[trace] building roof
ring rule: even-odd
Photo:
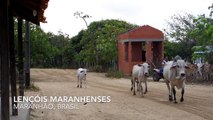
[[[39,25],[41,21],[42,23],[46,22],[46,17],[44,16],[44,12],[48,5],[49,0],[10,0],[10,5],[12,10],[15,17],[21,18],[29,21],[35,24]]]
[[[119,40],[134,40],[132,41],[137,40],[137,41],[144,40],[152,40],[150,39],[154,40],[154,39],[158,41],[158,40],[162,41],[164,38],[163,32],[155,28],[148,25],[143,25],[145,26],[141,26],[137,28],[131,30],[125,33],[120,34],[119,36]]]
[[[200,54],[209,53],[213,52],[213,46],[212,45],[208,45],[206,46],[194,46],[195,49],[197,49],[193,52],[196,54]]]

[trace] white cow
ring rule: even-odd
[[[169,91],[169,100],[172,101],[174,100],[174,103],[177,103],[176,98],[176,93],[175,86],[179,89],[181,88],[182,89],[181,93],[181,97],[180,101],[183,102],[184,100],[183,96],[184,94],[185,81],[186,77],[185,68],[189,68],[188,67],[185,62],[184,60],[178,59],[179,60],[171,61],[167,62],[165,66],[164,67],[163,71],[163,75]]]
[[[198,69],[197,70],[198,74],[199,73],[199,76],[196,76],[199,77],[200,76],[201,80],[202,79],[205,77],[203,76],[204,70],[204,63],[198,63],[196,64]]]
[[[82,87],[82,82],[83,80],[86,88],[86,81],[87,69],[81,68],[80,67],[77,71],[77,87],[83,88]]]
[[[141,64],[135,65],[133,66],[132,75],[131,84],[132,82],[131,92],[133,89],[133,95],[136,95],[135,90],[135,84],[137,81],[137,91],[138,89],[141,93],[141,95],[142,97],[144,93],[145,95],[147,91],[147,78],[149,75],[149,67],[148,63],[145,63]],[[143,92],[142,82],[146,83],[145,84],[145,92]]]

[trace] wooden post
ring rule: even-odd
[[[24,96],[24,71],[23,56],[23,43],[22,30],[22,26],[23,22],[21,18],[18,18],[18,72],[19,88],[19,96]]]
[[[29,33],[30,35],[29,30],[29,21],[25,21],[26,27],[25,42],[25,81],[26,87],[29,87],[30,85],[30,37]]]
[[[1,70],[0,69],[1,75],[1,120],[9,120],[9,40],[8,36],[9,31],[8,24],[8,6],[9,0],[0,0],[0,48],[1,66],[0,64]]]
[[[15,108],[14,105],[17,106],[17,102],[14,102],[14,99],[17,99],[17,94],[16,79],[16,74],[15,61],[16,63],[15,56],[15,51],[14,47],[15,49],[14,36],[14,25],[13,14],[11,8],[9,8],[9,41],[10,57],[10,74],[11,78],[10,76],[11,87],[12,103],[11,108],[12,106],[12,115],[18,115],[18,109]]]

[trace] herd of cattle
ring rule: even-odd
[[[164,80],[167,86],[169,94],[169,99],[170,101],[174,101],[174,103],[177,103],[176,96],[176,89],[174,88],[181,89],[181,95],[180,102],[183,102],[184,100],[185,81],[187,80],[191,81],[200,79],[203,80],[208,81],[213,80],[213,66],[209,64],[201,64],[203,63],[195,64],[191,64],[186,62],[179,57],[176,57],[174,60],[170,61],[164,62],[163,69],[163,74]],[[137,90],[141,95],[142,96],[147,93],[147,78],[149,74],[149,65],[146,63],[142,63],[144,64],[135,65],[133,66],[132,73],[132,77],[131,82],[132,84],[131,91],[133,91],[133,95],[136,95],[135,88],[135,84],[137,84]],[[145,84],[145,92],[143,92],[142,82],[143,83]]]
[[[185,81],[190,81],[192,82],[197,80],[208,81],[212,81],[213,79],[213,66],[209,64],[201,64],[203,63],[195,64],[191,64],[187,62],[186,62],[179,57],[176,57],[174,60],[170,61],[164,62],[163,67],[163,74],[164,80],[167,86],[169,94],[169,99],[170,101],[174,101],[174,103],[177,103],[176,96],[176,89],[174,88],[181,89],[181,95],[180,102],[183,102],[184,100]],[[137,87],[137,91],[139,92],[142,97],[147,93],[147,79],[149,76],[149,64],[145,62],[146,63],[134,65],[132,71],[131,87],[131,91],[133,91],[133,95],[136,95],[135,86]],[[87,69],[81,68],[80,67],[77,71],[77,79],[78,81],[76,86],[82,88],[82,82],[84,82],[86,88],[86,79]],[[145,87],[145,92],[143,89],[142,83],[144,83]]]
[[[213,82],[213,65],[207,63],[203,63],[193,64],[187,63],[187,65],[188,65],[190,69],[188,70],[187,71],[187,76],[186,76],[188,81],[192,82],[195,81],[211,82]]]

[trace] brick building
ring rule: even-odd
[[[119,35],[118,42],[118,67],[120,72],[121,70],[124,74],[129,75],[131,74],[132,67],[133,65],[145,62],[147,62],[151,65],[160,66],[163,58],[164,56],[163,42],[164,38],[163,32],[159,30],[148,25],[143,25],[145,26],[142,26],[127,32]]]

